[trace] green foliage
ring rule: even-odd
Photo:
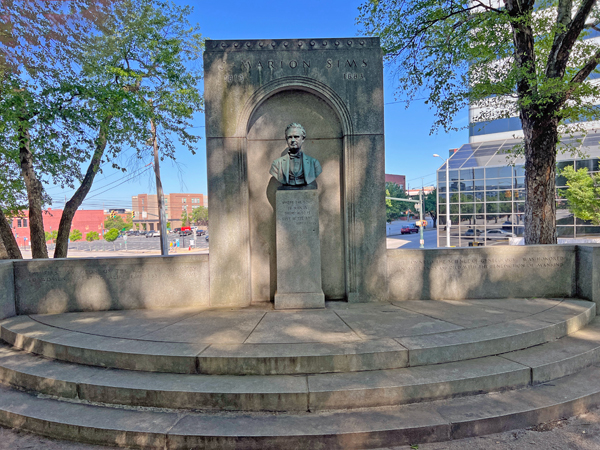
[[[123,219],[121,216],[117,215],[113,218],[105,218],[104,223],[104,228],[107,229],[113,229],[122,230],[125,226],[126,228],[127,224]]]
[[[196,225],[207,226],[208,226],[209,221],[208,212],[208,208],[207,208],[203,206],[198,206],[192,210],[192,220]]]
[[[590,32],[585,27],[581,33],[577,33],[577,52],[570,52],[569,48],[563,47],[563,54],[557,54],[555,41],[563,39],[568,27],[576,28],[577,22],[561,22],[561,14],[556,14],[557,8],[571,18],[570,4],[562,0],[515,3],[520,9],[512,10],[506,5],[496,8],[485,2],[460,1],[412,0],[401,2],[394,0],[371,0],[361,6],[358,22],[364,26],[369,34],[380,36],[386,60],[397,68],[398,93],[410,101],[425,96],[436,113],[436,120],[432,129],[442,128],[448,130],[457,129],[452,120],[458,112],[470,104],[493,107],[480,109],[473,121],[480,122],[516,115],[518,109],[534,107],[540,113],[551,107],[561,123],[568,120],[573,122],[600,117],[598,109],[593,106],[600,100],[600,86],[575,81],[573,77],[591,61],[595,72],[597,43],[583,40]],[[520,44],[516,41],[513,29],[532,33],[534,54],[522,59]],[[598,24],[599,8],[593,7],[587,19],[592,23]],[[559,57],[569,57],[567,68],[555,74],[554,69],[560,69]],[[528,90],[518,90],[519,97],[515,105],[515,88],[524,81],[530,86]],[[553,8],[555,13],[542,14],[534,13],[534,9]],[[566,103],[566,96],[573,101]]]
[[[187,211],[183,211],[181,215],[182,226],[188,226],[189,224],[189,220],[188,216]]]
[[[98,232],[94,231],[90,232],[87,232],[85,240],[91,243],[92,242],[100,239]]]
[[[74,197],[75,209],[81,204],[102,164],[109,163],[120,169],[117,159],[122,150],[131,150],[140,158],[148,155],[149,150],[145,143],[150,135],[148,124],[152,119],[161,132],[160,148],[161,158],[175,158],[175,142],[194,153],[199,137],[191,132],[194,113],[202,110],[203,103],[199,88],[202,67],[198,62],[202,52],[203,42],[197,26],[187,20],[193,8],[159,0],[126,0],[118,2],[98,2],[87,0],[66,0],[62,2],[46,2],[38,0],[25,0],[21,2],[6,2],[0,6],[0,15],[11,20],[1,29],[0,50],[0,208],[8,212],[22,210],[26,205],[26,191],[20,170],[19,143],[26,142],[31,152],[34,172],[44,185],[52,184],[73,188],[81,184]],[[42,203],[51,203],[51,198],[43,193]],[[84,163],[89,164],[85,177],[81,170]],[[129,220],[119,229],[132,227]],[[61,240],[69,235],[61,230]],[[57,17],[67,20],[50,20]]]
[[[119,230],[115,228],[111,228],[106,234],[105,232],[104,239],[108,242],[112,242],[116,240],[118,238],[119,234]]]
[[[73,229],[75,230],[72,230],[69,236],[70,241],[74,241],[73,242],[81,240],[83,236],[82,235],[81,231],[77,229]]]
[[[588,174],[588,168],[583,168],[575,171],[573,166],[566,166],[559,174],[566,178],[568,188],[560,191],[561,196],[568,200],[568,209],[576,217],[583,220],[590,221],[595,225],[600,225],[600,174]]]
[[[424,209],[423,211],[424,215],[429,214],[433,221],[433,226],[436,227],[437,219],[437,189],[434,190],[425,196],[423,200]]]
[[[58,232],[57,230],[52,230],[51,232],[45,231],[45,238],[46,242],[50,241],[54,241],[56,239]]]
[[[411,202],[405,202],[394,200],[386,199],[386,221],[390,223],[405,215],[408,210],[412,211],[413,205]],[[386,182],[386,197],[401,198],[409,198],[405,191],[397,184],[392,182]]]
[[[180,145],[193,153],[199,137],[190,133],[194,113],[202,110],[203,103],[199,89],[201,70],[196,61],[201,57],[203,42],[197,25],[191,25],[187,18],[192,11],[192,7],[176,5],[168,1],[154,0],[126,0],[115,3],[113,13],[104,24],[104,33],[94,37],[82,61],[83,73],[95,81],[112,85],[110,108],[103,111],[104,115],[111,115],[115,123],[111,128],[108,146],[110,154],[117,155],[123,146],[135,149],[139,156],[150,151],[146,144],[150,138],[149,123],[152,118],[160,132],[161,159],[165,157],[174,158],[175,150],[173,139],[178,140]]]
[[[169,231],[171,227],[171,223],[169,220],[166,224],[166,227]]]

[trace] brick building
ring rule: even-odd
[[[96,231],[102,237],[102,230],[105,214],[103,210],[79,210],[75,213],[72,224],[71,230],[78,229],[82,234],[84,240],[88,232]],[[28,210],[24,210],[21,217],[12,218],[11,222],[11,226],[19,246],[29,245],[30,241],[30,232],[29,225]],[[51,232],[54,230],[58,230],[63,209],[53,209],[49,208],[43,212],[44,231]]]
[[[167,220],[171,225],[171,229],[181,227],[181,216],[185,210],[190,217],[193,209],[199,206],[208,206],[208,200],[206,195],[195,193],[188,194],[180,193],[175,193],[171,194],[166,194],[164,197]],[[159,222],[158,206],[157,195],[145,194],[140,194],[132,197],[132,209],[135,214],[134,224],[146,225],[146,230],[156,230],[160,229]]]
[[[390,182],[394,183],[398,185],[403,189],[406,189],[406,179],[404,175],[385,174],[385,183]]]

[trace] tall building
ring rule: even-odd
[[[525,198],[524,183],[524,158],[512,158],[509,152],[511,148],[522,142],[523,133],[515,101],[515,109],[510,116],[484,122],[480,117],[488,117],[501,103],[506,107],[508,97],[491,97],[478,104],[472,104],[469,108],[469,142],[456,150],[451,150],[448,162],[449,180],[446,180],[446,163],[437,171],[438,187],[438,246],[446,246],[446,182],[450,191],[451,246],[470,246],[476,240],[484,245],[508,244],[508,232],[519,238],[524,233],[523,219]],[[557,161],[557,172],[568,165],[574,165],[576,170],[586,166],[590,173],[599,171],[598,162],[600,155],[600,120],[578,124],[588,131],[588,136],[578,135],[563,138],[563,144],[558,146]],[[600,228],[576,218],[569,212],[565,201],[557,197],[557,232],[559,237],[600,236]],[[584,40],[600,45],[600,31],[591,28]],[[563,151],[566,145],[578,147],[581,154],[587,154],[585,158],[576,157],[569,151]],[[600,83],[600,73],[592,73],[586,82],[594,84]],[[557,190],[566,188],[564,178],[557,176],[556,183]]]
[[[445,163],[437,172],[438,186],[438,247],[446,246],[446,189],[448,185],[450,195],[451,245],[458,247],[470,246],[475,240],[485,245],[508,244],[508,232],[519,238],[524,233],[523,219],[525,199],[524,182],[524,159],[510,157],[510,149],[523,141],[519,139],[498,140],[465,144],[448,160],[449,184],[447,184]],[[557,157],[557,172],[569,165],[574,165],[575,169],[588,168],[588,173],[600,172],[600,133],[592,131],[584,137],[576,136],[571,139],[563,139]],[[557,236],[565,238],[600,237],[600,227],[574,217],[569,211],[565,201],[557,197]],[[588,155],[584,158],[573,156],[571,151],[565,149],[565,145],[578,146],[581,154]],[[566,179],[557,175],[556,183],[557,189],[566,189]]]
[[[208,199],[206,195],[194,193],[190,194],[176,193],[164,195],[165,212],[167,216],[167,220],[171,225],[171,229],[181,227],[181,218],[184,211],[190,216],[194,208],[201,206],[208,207]],[[132,209],[135,215],[134,224],[145,225],[146,230],[160,230],[158,204],[157,195],[149,194],[139,194],[132,197]]]

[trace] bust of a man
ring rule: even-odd
[[[288,147],[285,155],[273,161],[270,171],[270,174],[287,188],[290,189],[316,188],[315,180],[321,174],[322,170],[321,166],[318,160],[307,155],[302,152],[302,146],[306,136],[305,130],[301,124],[297,123],[292,123],[286,127],[285,136]]]

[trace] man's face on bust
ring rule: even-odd
[[[304,139],[301,130],[297,128],[291,128],[287,131],[286,140],[289,148],[292,153],[298,153],[301,149]]]

